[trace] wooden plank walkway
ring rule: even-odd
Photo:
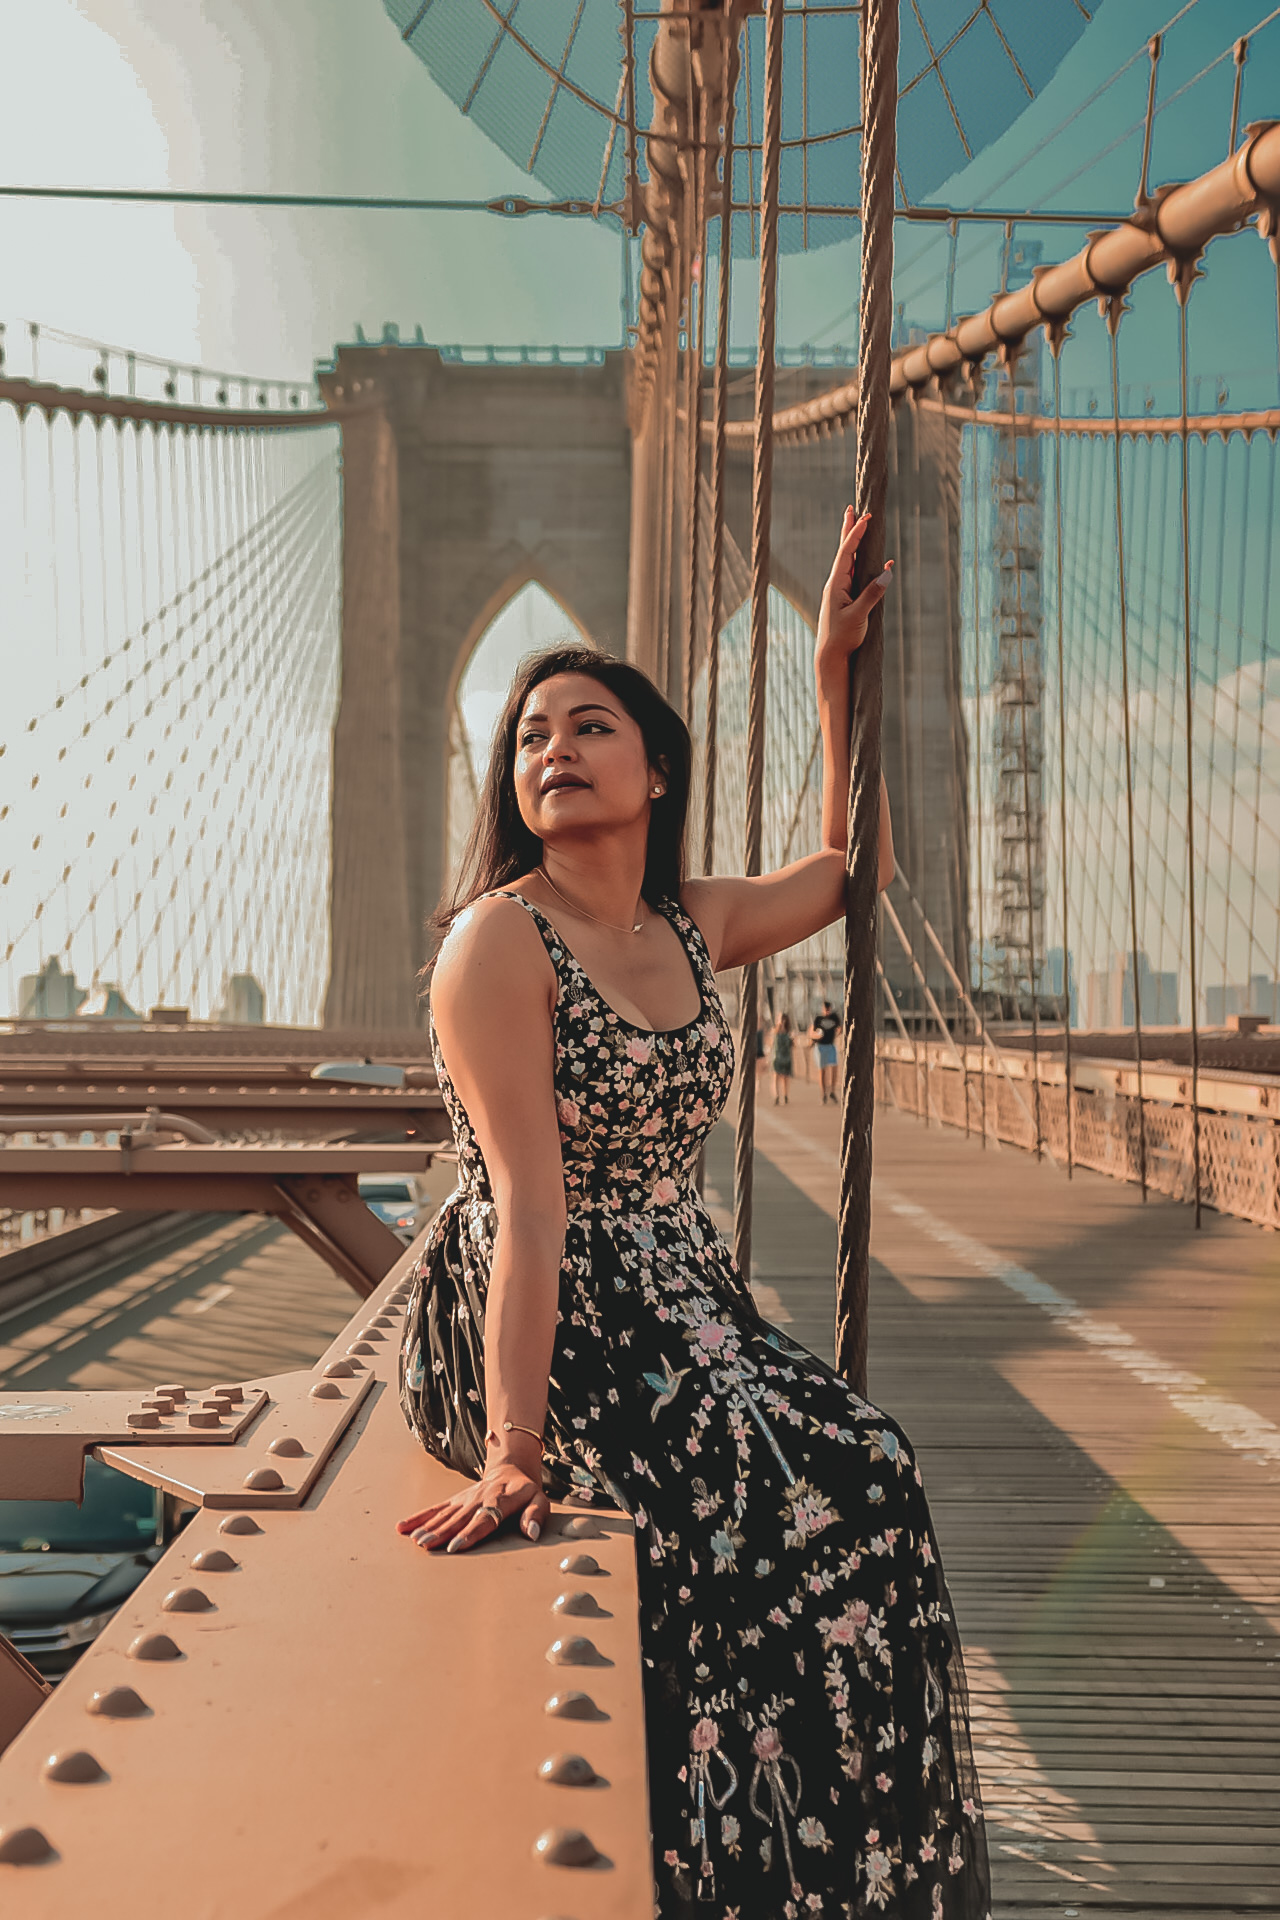
[[[877,1117],[870,1397],[902,1420],[921,1458],[966,1647],[999,1916],[1280,1914],[1280,1251],[1275,1234],[1209,1214],[1197,1235],[1190,1210],[1091,1174],[1066,1175],[1015,1150],[1000,1150],[890,1111]],[[798,1081],[789,1108],[760,1107],[754,1283],[766,1312],[831,1358],[839,1113]],[[723,1207],[731,1192],[731,1133],[722,1126],[708,1156],[708,1198]]]

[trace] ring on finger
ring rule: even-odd
[[[499,1506],[492,1504],[482,1504],[479,1510],[491,1519],[495,1528],[501,1527],[504,1517]]]

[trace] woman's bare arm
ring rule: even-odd
[[[540,1452],[536,1441],[521,1432],[503,1433],[504,1420],[542,1432],[554,1341],[566,1211],[554,1078],[553,1009],[556,977],[536,929],[520,905],[490,898],[461,915],[442,946],[432,985],[433,1017],[445,1063],[474,1129],[487,1169],[498,1218],[487,1300],[484,1343],[487,1425],[502,1441],[489,1449],[483,1483],[400,1523],[401,1530],[424,1536],[422,1544],[465,1550],[493,1530],[480,1504],[499,1504],[505,1516],[523,1508],[522,1526],[535,1537],[550,1508],[541,1490]]]
[[[854,600],[850,591],[855,554],[867,522],[846,511],[838,552],[824,591],[815,648],[815,679],[822,748],[821,850],[770,874],[754,877],[712,877],[689,882],[684,891],[686,907],[702,929],[717,970],[735,967],[783,950],[843,916],[846,879],[847,815],[850,774],[849,670],[851,657],[863,643],[871,610],[883,597],[890,579],[888,567]],[[881,776],[878,878],[882,892],[895,872],[888,794]]]

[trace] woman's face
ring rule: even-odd
[[[568,673],[552,677],[536,686],[527,698],[516,729],[515,783],[519,809],[527,827],[546,842],[588,831],[616,829],[647,819],[654,788],[665,788],[665,777],[649,766],[641,729],[617,697],[601,682],[585,674]]]

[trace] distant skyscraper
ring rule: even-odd
[[[22,1019],[62,1019],[74,1017],[88,996],[86,990],[79,987],[73,971],[63,971],[57,958],[51,955],[39,973],[20,978],[18,1017]]]
[[[1062,947],[1052,947],[1045,953],[1042,980],[1048,992],[1060,1000],[1064,993],[1064,956]],[[1070,999],[1069,1023],[1073,1028],[1079,1024],[1078,989],[1072,954],[1068,953],[1066,957],[1066,975],[1069,983]]]
[[[1095,1030],[1135,1026],[1132,954],[1116,953],[1110,970],[1089,972],[1087,983],[1086,1028]],[[1178,1022],[1178,977],[1176,972],[1154,972],[1145,953],[1140,950],[1138,956],[1139,999],[1143,1026],[1176,1026]]]
[[[262,988],[252,974],[242,973],[230,976],[224,991],[223,1003],[216,1017],[219,1023],[235,1025],[263,1024],[265,1016],[265,1002]]]
[[[1254,1014],[1260,1016],[1269,1024],[1275,1024],[1280,1017],[1280,984],[1263,974],[1250,975],[1247,985],[1220,984],[1205,987],[1207,1023],[1211,1026],[1223,1026],[1230,1017],[1240,1014]]]
[[[117,986],[111,983],[96,983],[78,1010],[77,1017],[81,1019],[140,1019],[141,1015],[129,1004]]]

